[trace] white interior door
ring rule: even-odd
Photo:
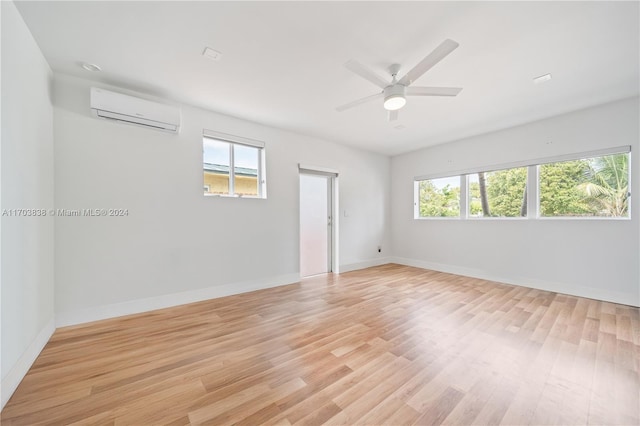
[[[306,174],[300,174],[300,270],[303,277],[331,272],[331,228],[332,224],[331,211],[331,178],[326,176]]]

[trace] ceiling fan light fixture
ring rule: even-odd
[[[393,64],[388,68],[392,78],[389,84],[374,71],[353,59],[344,64],[346,68],[383,90],[377,93],[337,107],[336,111],[341,112],[361,104],[383,98],[383,108],[388,111],[388,121],[396,121],[398,117],[398,111],[406,105],[406,96],[457,96],[463,88],[451,87],[410,87],[412,83],[422,76],[459,46],[457,42],[447,39],[410,70],[403,78],[397,79],[398,72],[401,67],[397,64]]]
[[[400,85],[390,86],[384,89],[384,103],[383,105],[386,110],[393,111],[401,109],[406,103],[405,90],[405,86]]]
[[[387,110],[392,111],[401,109],[406,103],[406,99],[404,96],[400,95],[396,95],[385,98],[384,104],[384,108]]]

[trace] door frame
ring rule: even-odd
[[[337,170],[324,167],[307,165],[299,163],[298,166],[299,171],[298,178],[298,208],[300,206],[300,181],[299,177],[301,174],[322,176],[327,177],[328,185],[328,201],[331,223],[328,238],[329,240],[327,245],[329,253],[328,258],[328,273],[339,273],[339,207],[338,203],[339,197],[339,171]],[[298,245],[300,242],[300,217],[298,217]],[[300,257],[300,245],[297,253]],[[298,209],[298,216],[300,210]]]

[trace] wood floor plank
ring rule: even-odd
[[[640,424],[640,312],[638,308],[398,265],[390,264],[341,274],[311,277],[295,284],[57,330],[0,415],[2,425],[66,424],[125,425],[187,425],[191,424],[298,425],[520,424]]]
[[[417,419],[416,423],[422,425],[441,425],[450,413],[458,404],[465,394],[451,387],[447,387],[437,398],[423,408],[421,417]]]

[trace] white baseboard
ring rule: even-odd
[[[339,269],[339,273],[343,273],[366,268],[390,263],[391,261],[389,257],[384,257],[382,258],[369,260],[350,264],[340,265]]]
[[[227,296],[300,282],[300,274],[287,274],[266,279],[254,280],[227,284],[189,291],[158,296],[70,311],[58,313],[56,317],[56,327],[68,326],[139,313],[202,301]]]
[[[3,408],[15,391],[55,331],[55,320],[52,318],[36,337],[15,364],[7,374],[1,381],[0,386],[0,410]]]
[[[640,306],[640,294],[625,293],[611,290],[599,289],[590,287],[578,286],[570,284],[533,279],[524,277],[510,277],[500,276],[483,270],[463,267],[455,265],[443,264],[414,259],[398,257],[391,257],[390,262],[399,264],[465,276],[530,288],[582,297],[633,306]]]

